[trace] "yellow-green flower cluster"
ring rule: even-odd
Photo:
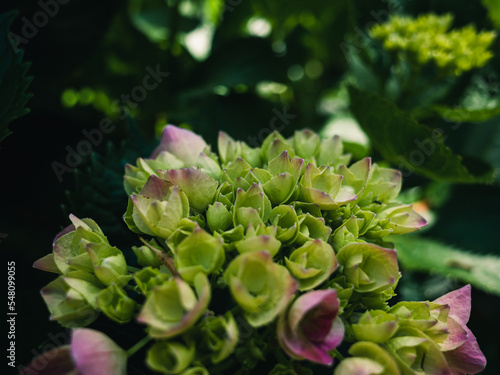
[[[473,25],[469,25],[459,29],[450,29],[453,21],[453,16],[449,14],[442,15],[428,14],[422,15],[415,19],[408,16],[393,16],[387,23],[374,26],[369,32],[372,37],[381,41],[384,48],[389,51],[403,52],[418,65],[423,65],[429,62],[433,62],[443,74],[459,76],[466,71],[483,66],[492,58],[493,54],[489,49],[496,36],[495,32],[489,31],[477,32]]]

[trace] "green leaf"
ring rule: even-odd
[[[482,0],[483,5],[488,9],[488,14],[494,25],[497,29],[500,29],[500,3],[496,0]]]
[[[351,86],[349,90],[351,100],[350,109],[364,130],[370,138],[373,145],[382,155],[386,160],[395,164],[406,173],[416,172],[433,179],[453,182],[470,183],[491,182],[494,173],[490,166],[484,167],[480,164],[477,168],[480,172],[473,173],[465,165],[472,165],[468,159],[454,153],[450,148],[445,145],[446,134],[440,133],[418,122],[407,112],[402,111],[389,101],[376,95],[364,92]]]
[[[33,77],[26,76],[30,63],[22,62],[23,51],[15,51],[15,36],[9,35],[9,29],[13,21],[17,15],[17,11],[0,14],[0,103],[2,103],[0,110],[0,142],[11,133],[8,127],[9,123],[15,119],[28,113],[29,109],[24,106],[32,95],[25,93]]]
[[[415,236],[411,236],[404,238],[399,237],[391,240],[393,241],[398,252],[398,259],[403,267],[410,270],[425,271],[432,273],[437,273],[457,279],[464,282],[469,283],[478,288],[500,296],[500,257],[491,255],[479,255],[443,244],[437,241]]]
[[[436,106],[432,108],[434,111],[447,121],[460,123],[463,122],[468,122],[477,123],[484,122],[493,118],[500,115],[500,105],[492,108],[485,108],[473,110],[462,108],[453,108],[442,106]]]

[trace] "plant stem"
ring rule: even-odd
[[[133,355],[149,342],[153,338],[150,336],[146,336],[132,347],[126,352],[127,356],[127,357],[131,357]]]
[[[127,266],[127,270],[132,273],[134,273],[140,271],[141,269],[135,267],[129,266]]]
[[[339,360],[343,360],[344,358],[344,356],[336,349],[335,349],[329,353],[333,354],[336,358],[338,358]]]

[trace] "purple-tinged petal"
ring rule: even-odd
[[[72,224],[68,226],[63,230],[57,234],[53,241],[54,244],[58,239],[64,235],[73,231],[76,230],[75,226]]]
[[[433,302],[437,303],[450,305],[450,309],[448,321],[448,327],[450,331],[451,340],[460,340],[461,334],[456,335],[454,324],[457,322],[466,333],[466,341],[461,345],[452,350],[443,352],[448,363],[454,374],[458,375],[463,373],[473,375],[483,370],[486,365],[486,359],[481,351],[474,335],[466,325],[470,317],[471,305],[471,286],[467,285],[459,289],[448,293],[440,297]]]
[[[336,289],[318,290],[309,292],[299,297],[292,305],[288,312],[281,315],[278,322],[277,333],[280,344],[284,351],[291,357],[297,359],[306,359],[313,362],[329,365],[333,364],[333,358],[327,353],[339,345],[343,338],[344,332],[344,327],[342,321],[337,316],[339,305]]]
[[[467,285],[459,289],[448,293],[440,297],[433,302],[441,304],[446,304],[450,306],[449,316],[453,317],[457,322],[465,324],[468,322],[470,316],[471,306],[471,285]]]
[[[467,340],[464,344],[457,348],[443,353],[450,367],[459,375],[461,371],[466,374],[473,375],[484,370],[487,360],[480,349],[475,337],[468,327],[463,326],[467,334]]]
[[[168,125],[164,128],[160,145],[156,148],[151,157],[154,159],[161,152],[166,150],[184,162],[186,166],[191,166],[195,164],[201,152],[203,152],[207,145],[203,138],[196,134],[188,130],[171,125]]]
[[[291,329],[293,330],[297,329],[299,324],[309,311],[322,304],[324,299],[331,303],[331,309],[334,310],[335,308],[336,290],[330,289],[331,290],[326,289],[324,290],[316,290],[305,294],[300,297],[300,303],[294,303],[290,309],[288,316],[289,324]],[[329,307],[327,304],[326,306],[327,310]]]
[[[108,337],[101,332],[90,329],[76,329],[73,333],[71,341],[71,353],[77,368],[79,375],[121,375],[126,374],[126,366],[127,356],[124,350],[122,349]]]
[[[154,199],[162,201],[166,198],[169,193],[170,189],[173,185],[171,182],[165,180],[158,177],[154,175],[151,175],[144,186],[140,192],[140,195],[148,197]]]
[[[51,253],[39,259],[32,264],[34,268],[48,272],[54,272],[52,273],[62,274],[62,273],[57,266],[57,265],[54,259],[54,255],[55,254]]]
[[[468,336],[467,331],[463,328],[462,324],[458,323],[456,320],[451,317],[448,317],[447,324],[447,328],[449,333],[445,341],[437,345],[441,351],[446,352],[457,348],[467,341]]]
[[[336,318],[331,326],[330,330],[328,334],[324,339],[323,344],[325,349],[329,351],[337,347],[342,341],[344,336],[345,328],[343,323],[340,318]]]
[[[217,190],[218,184],[213,178],[196,168],[190,167],[191,168],[172,169],[165,173],[165,177],[174,184],[179,186],[189,199],[190,207],[201,212],[207,209],[209,204],[213,203],[214,198]]]

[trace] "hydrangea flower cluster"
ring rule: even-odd
[[[147,350],[146,363],[150,369],[163,374],[249,374],[264,363],[270,374],[310,374],[309,364],[331,366],[338,357],[335,374],[475,374],[484,368],[485,360],[473,335],[466,325],[470,312],[470,287],[465,287],[431,302],[401,302],[390,307],[388,303],[400,277],[396,252],[386,240],[388,236],[404,234],[420,229],[427,222],[408,205],[396,200],[401,187],[401,174],[395,170],[381,167],[367,158],[351,163],[338,136],[323,140],[311,130],[298,131],[290,140],[276,132],[269,135],[260,148],[253,148],[220,132],[217,155],[198,134],[170,125],[164,129],[161,143],[150,158],[137,160],[137,166],[126,165],[125,188],[130,196],[124,219],[129,229],[140,236],[144,245],[132,247],[138,263],[128,266],[123,252],[110,244],[95,221],[70,216],[72,224],[55,238],[52,253],[36,262],[35,267],[59,274],[58,278],[42,289],[42,294],[54,320],[67,327],[75,327],[76,342],[64,352],[69,366],[84,375],[99,373],[92,364],[92,348],[105,347],[114,369],[105,374],[124,374],[126,356],[111,340],[82,327],[91,324],[101,313],[120,324],[135,320],[144,326],[148,338],[154,341]],[[351,355],[343,360],[340,350]],[[80,338],[89,336],[85,346]]]
[[[466,71],[483,66],[493,57],[493,53],[489,50],[496,36],[495,32],[477,32],[473,26],[469,25],[462,28],[449,30],[453,21],[453,16],[449,14],[440,15],[432,14],[426,14],[414,19],[410,17],[396,15],[391,17],[387,23],[374,26],[369,32],[372,37],[381,41],[384,48],[389,51],[404,52],[420,65],[432,61],[446,75],[460,75]]]

